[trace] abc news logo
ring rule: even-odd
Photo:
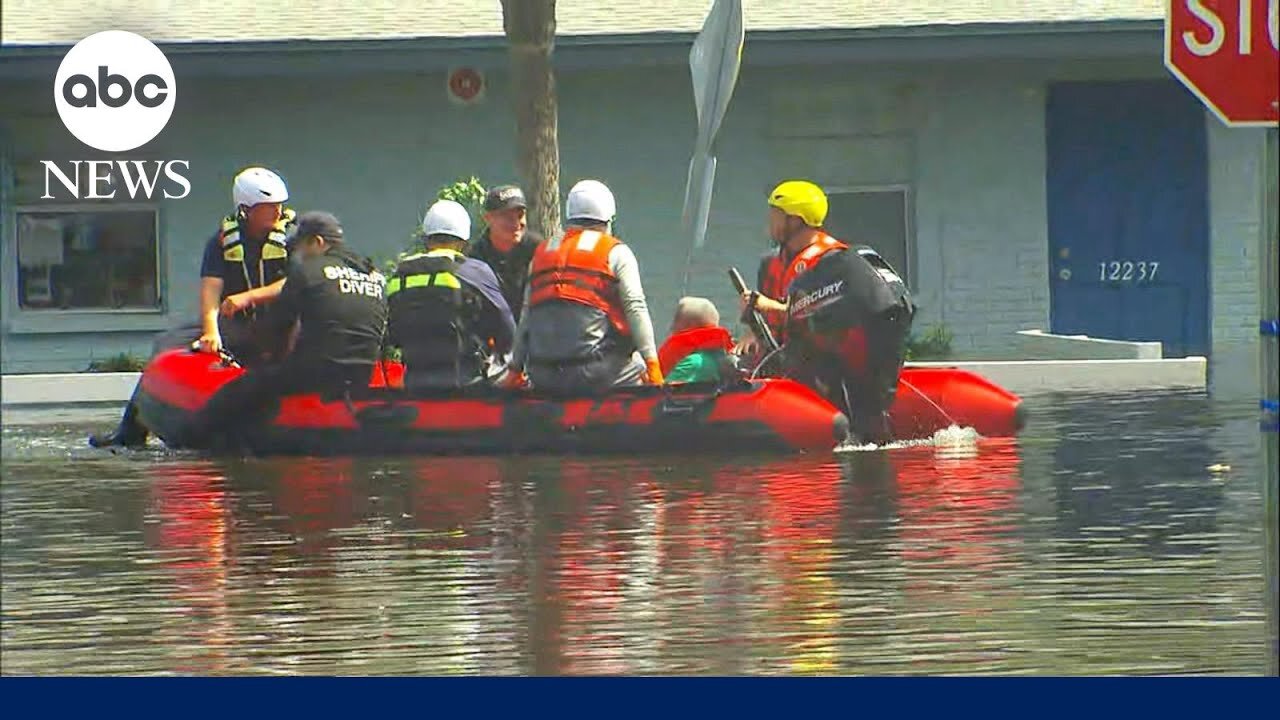
[[[103,31],[82,39],[64,57],[55,76],[54,99],[58,114],[70,133],[84,144],[101,151],[115,153],[131,151],[153,140],[167,125],[175,106],[177,89],[173,70],[163,52],[147,39],[126,31]],[[43,160],[45,189],[42,199],[54,199],[57,183],[74,199],[155,199],[158,191],[167,199],[182,199],[190,193],[191,185],[179,170],[189,170],[189,162],[182,160],[78,160],[61,163]]]
[[[98,69],[97,82],[92,78],[83,74],[71,75],[61,86],[62,97],[69,106],[75,108],[89,108],[96,107],[98,101],[111,108],[125,107],[135,96],[138,103],[147,108],[160,108],[168,96],[168,85],[163,78],[154,74],[143,75],[132,87],[126,77],[111,73],[105,65],[99,65]],[[148,94],[147,88],[156,88],[156,92]],[[113,93],[113,88],[119,88],[118,93]]]

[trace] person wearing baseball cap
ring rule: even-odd
[[[321,391],[349,386],[367,387],[380,354],[387,315],[384,278],[372,261],[349,248],[341,222],[331,212],[312,211],[301,214],[286,241],[292,261],[282,289],[266,320],[273,331],[290,337],[286,356],[279,362],[252,368],[218,392],[197,415],[189,431],[198,435],[228,431],[233,427],[251,427],[255,412],[270,405],[272,399],[289,394]]]
[[[484,261],[497,276],[504,296],[515,320],[519,321],[523,307],[524,292],[528,281],[528,267],[534,251],[544,238],[527,227],[527,202],[524,192],[516,185],[501,185],[490,189],[485,196],[483,207],[485,228],[468,251],[468,256]]]
[[[388,346],[401,348],[405,371],[405,387],[411,390],[467,387],[488,381],[491,375],[500,376],[514,339],[515,323],[494,272],[483,260],[464,255],[471,236],[471,218],[465,207],[452,200],[439,200],[428,209],[422,224],[422,239],[426,250],[402,258],[388,284],[387,292],[389,308]]]

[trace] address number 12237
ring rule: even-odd
[[[1100,281],[1132,282],[1134,283],[1151,282],[1155,280],[1160,265],[1159,261],[1111,261],[1099,263],[1100,271]]]

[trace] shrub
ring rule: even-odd
[[[477,177],[471,176],[465,179],[459,179],[440,188],[437,193],[437,199],[457,201],[467,208],[471,215],[474,236],[480,226],[484,197],[487,190]],[[410,232],[407,243],[397,258],[384,260],[381,264],[386,274],[393,273],[400,257],[421,250],[421,220]]]
[[[912,334],[906,342],[906,359],[918,361],[945,360],[951,356],[951,346],[953,335],[944,325],[939,323],[926,327],[922,335]]]
[[[436,197],[441,200],[452,200],[461,204],[468,209],[472,216],[473,225],[478,224],[482,213],[484,198],[487,190],[477,177],[472,176],[464,180],[458,180],[441,188]]]
[[[146,364],[146,359],[130,353],[120,353],[103,359],[91,361],[86,371],[103,373],[112,372],[139,372],[143,370]]]

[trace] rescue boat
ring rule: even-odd
[[[849,420],[815,391],[792,380],[775,378],[743,380],[725,385],[689,384],[619,388],[602,397],[553,397],[533,391],[502,391],[488,387],[439,393],[409,392],[403,389],[403,365],[389,361],[374,369],[369,387],[324,395],[319,393],[288,395],[253,425],[239,429],[234,439],[192,437],[188,430],[194,416],[218,390],[245,370],[207,354],[178,349],[158,354],[144,370],[137,404],[142,425],[172,448],[235,449],[263,455],[599,453],[702,452],[827,452],[846,440]],[[985,436],[1015,435],[1022,422],[1019,399],[975,375],[952,368],[907,368],[892,413],[892,426],[898,438],[924,438],[954,422],[972,426]]]

